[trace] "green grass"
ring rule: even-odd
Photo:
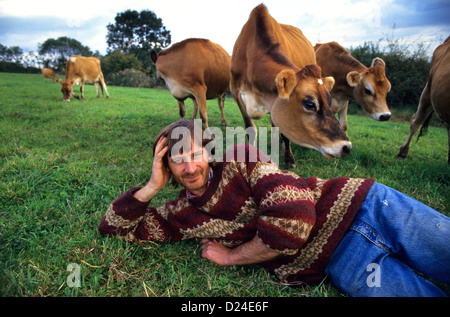
[[[32,75],[0,73],[0,245],[0,296],[153,296],[162,297],[185,296],[254,296],[299,297],[303,296],[332,297],[341,295],[333,286],[324,283],[316,287],[287,287],[257,266],[237,267],[220,267],[202,258],[200,243],[194,240],[174,244],[140,243],[131,244],[115,238],[105,238],[98,233],[98,225],[112,200],[131,187],[143,185],[148,181],[152,162],[151,150],[153,138],[161,128],[179,118],[177,102],[166,90],[108,87],[111,99],[95,98],[95,87],[86,86],[85,101],[73,100],[69,103],[63,103],[59,84],[44,82],[40,75]],[[329,160],[321,156],[318,152],[294,145],[293,150],[299,167],[293,170],[303,177],[314,176],[329,178],[340,176],[373,177],[378,181],[406,193],[446,214],[450,215],[450,168],[447,164],[447,137],[445,129],[433,127],[417,144],[412,143],[409,156],[405,161],[394,158],[409,131],[409,125],[395,122],[377,122],[366,116],[349,116],[349,136],[354,146],[351,154],[346,158]],[[226,98],[225,113],[229,126],[243,126],[240,113],[232,99]],[[67,266],[71,263],[80,265],[81,287],[69,287]],[[208,101],[209,126],[221,127],[217,101]],[[157,205],[176,197],[178,189],[168,186],[151,203]],[[269,126],[270,122],[268,117],[256,123],[260,126]],[[191,114],[193,104],[188,102],[187,113]]]

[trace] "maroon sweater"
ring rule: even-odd
[[[242,148],[234,147],[234,160],[213,165],[213,177],[206,191],[200,198],[188,199],[185,190],[181,191],[178,198],[159,207],[149,207],[149,203],[140,202],[132,196],[140,188],[134,188],[121,195],[112,203],[101,222],[99,229],[103,235],[119,234],[129,240],[178,241],[193,238],[209,238],[231,247],[249,241],[257,234],[267,247],[282,254],[274,260],[260,264],[285,282],[319,283],[324,277],[324,269],[337,245],[344,235],[365,199],[366,195],[374,181],[370,179],[339,178],[328,180],[324,180],[314,177],[304,179],[291,172],[279,170],[276,165],[269,162],[266,157],[251,146],[245,146],[245,159],[241,159],[237,154]]]

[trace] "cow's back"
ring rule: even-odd
[[[274,78],[270,78],[280,69],[274,70],[269,70],[272,66],[277,68],[281,65],[288,67],[295,66],[300,69],[307,65],[316,63],[314,48],[304,35],[298,28],[288,25],[278,23],[268,12],[267,8],[262,4],[252,10],[249,19],[243,27],[233,49],[231,68],[232,77],[231,82],[232,90],[244,85],[248,85],[262,83],[273,83],[273,87],[267,87],[269,90],[274,88]],[[256,69],[263,64],[266,70],[261,72]],[[250,78],[256,74],[256,78]]]
[[[440,119],[450,124],[450,37],[448,37],[445,42],[438,47],[433,54],[430,76],[431,83],[430,94],[433,106]]]
[[[82,78],[86,80],[95,80],[99,77],[101,73],[101,69],[100,60],[96,57],[87,57],[76,55],[71,55],[67,61],[66,66],[66,77],[69,76],[73,79],[78,79]]]
[[[281,42],[281,49],[288,57],[297,67],[302,68],[308,65],[312,64],[316,64],[316,59],[314,49],[310,41],[306,38],[301,30],[293,26],[284,24],[280,24],[283,33],[282,34],[287,41]]]
[[[354,58],[349,51],[337,43],[335,42],[331,42],[327,43],[321,44],[316,44],[314,48],[316,56],[317,62],[322,69],[322,76],[333,76],[335,79],[337,84],[342,82],[342,84],[347,85],[346,77],[348,72],[356,70],[357,71],[362,71],[366,69],[364,65]]]
[[[192,86],[199,82],[207,86],[207,97],[208,99],[217,97],[225,92],[229,85],[230,77],[230,56],[221,46],[206,39],[188,39],[175,44],[171,47],[159,53],[157,57],[156,64],[159,76],[165,79],[169,78],[177,82],[186,86]]]

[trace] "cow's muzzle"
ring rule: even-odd
[[[344,157],[350,154],[352,147],[352,143],[349,141],[341,141],[334,144],[330,147],[321,147],[320,151],[322,155],[323,155],[328,158],[339,157]]]
[[[382,113],[374,113],[371,115],[373,119],[374,119],[378,121],[387,121],[389,120],[391,116],[391,112],[386,112]]]

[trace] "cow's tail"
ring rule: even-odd
[[[423,136],[427,133],[429,124],[432,117],[434,111],[432,111],[428,116],[422,125],[422,126],[417,137],[416,142],[418,142],[419,138]]]
[[[104,93],[104,87],[103,87],[106,83],[105,84],[105,79],[103,74],[100,69],[100,79],[98,85],[99,86],[100,86],[102,94],[103,97]]]

